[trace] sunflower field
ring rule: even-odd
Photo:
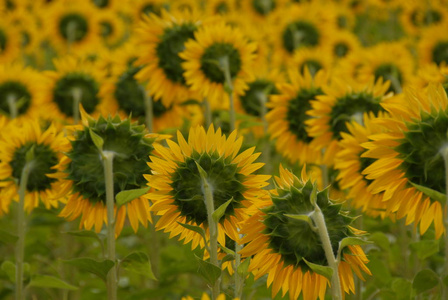
[[[302,299],[367,300],[448,299],[448,0],[0,0],[0,300],[155,300]]]

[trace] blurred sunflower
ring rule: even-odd
[[[100,33],[99,23],[97,19],[98,10],[90,0],[80,0],[75,2],[71,1],[55,1],[48,7],[47,18],[43,18],[44,23],[43,26],[48,32],[48,37],[52,44],[58,52],[63,53],[72,52],[80,55],[82,52],[95,47],[99,43]]]
[[[0,63],[12,62],[17,58],[19,54],[20,44],[20,35],[18,31],[8,22],[4,18],[0,18]]]
[[[390,85],[388,91],[392,91],[397,94],[401,93],[402,89],[408,86],[415,67],[414,59],[408,49],[405,43],[401,42],[385,42],[376,45],[366,50],[366,63],[359,69],[360,79],[367,81],[373,76],[377,81],[380,77],[384,80],[390,80]]]
[[[430,85],[427,92],[407,90],[404,97],[397,99],[393,102],[384,105],[385,109],[390,113],[392,117],[379,119],[378,123],[385,128],[386,132],[369,136],[370,141],[361,145],[368,150],[361,155],[363,157],[376,160],[362,172],[366,178],[373,181],[369,187],[372,192],[384,192],[383,201],[387,202],[388,210],[396,214],[397,218],[402,218],[406,216],[406,224],[414,223],[416,227],[420,223],[420,233],[424,234],[434,221],[436,238],[440,238],[445,231],[443,223],[443,208],[445,204],[445,172],[443,155],[448,143],[446,132],[448,125],[448,117],[447,113],[448,101],[445,91],[441,85]],[[421,188],[437,191],[430,195],[425,194]],[[437,193],[441,194],[442,200],[436,197]]]
[[[296,50],[290,64],[296,68],[302,75],[305,71],[306,68],[313,77],[320,69],[327,73],[331,70],[333,62],[333,57],[330,53],[325,53],[321,46],[313,49],[305,48]]]
[[[199,28],[194,34],[194,39],[189,40],[185,45],[185,51],[180,54],[180,57],[186,61],[181,65],[185,70],[184,76],[190,88],[208,99],[211,103],[216,102],[221,102],[228,97],[225,87],[226,80],[222,64],[227,62],[228,70],[233,89],[234,95],[242,95],[247,88],[247,82],[251,80],[252,76],[250,70],[254,58],[255,44],[249,42],[240,29],[232,27],[224,23],[219,22]]]
[[[146,196],[152,201],[151,211],[160,216],[155,228],[170,233],[170,238],[180,235],[178,240],[184,240],[185,244],[191,242],[193,250],[196,246],[204,247],[204,242],[200,234],[185,228],[181,224],[195,225],[208,231],[207,214],[202,188],[201,178],[197,167],[198,163],[205,171],[212,186],[214,205],[215,209],[232,199],[218,225],[218,241],[221,245],[225,245],[225,235],[234,240],[238,240],[237,224],[248,217],[245,209],[256,202],[263,193],[262,188],[267,185],[268,175],[258,175],[252,174],[262,167],[263,163],[253,163],[261,153],[254,154],[255,146],[240,153],[240,148],[243,141],[242,137],[237,138],[237,131],[232,132],[228,138],[221,134],[221,129],[215,130],[211,125],[207,132],[201,127],[190,128],[188,143],[179,131],[177,135],[178,143],[167,140],[169,149],[155,144],[155,156],[151,156],[151,160],[149,164],[153,174],[145,176],[148,181],[148,185],[155,189]]]
[[[59,202],[64,200],[56,195],[67,193],[67,189],[62,181],[56,178],[52,178],[51,175],[58,171],[56,168],[63,152],[69,150],[69,144],[62,131],[57,131],[55,126],[51,125],[45,130],[41,129],[38,120],[29,120],[26,122],[21,122],[14,120],[5,127],[0,142],[0,181],[2,204],[2,208],[6,204],[10,203],[12,199],[18,202],[18,191],[23,169],[28,158],[31,157],[32,165],[29,175],[26,187],[25,202],[25,210],[29,213],[42,202],[47,209],[58,207]],[[5,119],[1,117],[0,126],[5,126]]]
[[[194,93],[191,92],[183,75],[184,71],[181,65],[184,60],[180,57],[180,53],[184,50],[186,41],[194,37],[194,33],[198,28],[199,24],[194,15],[178,13],[173,15],[163,11],[161,17],[159,17],[153,14],[145,17],[138,31],[142,52],[136,64],[144,66],[135,77],[141,82],[147,82],[147,88],[152,97],[157,100],[162,99],[164,105],[168,106],[175,102],[180,102],[196,98]]]
[[[310,263],[324,266],[328,264],[318,233],[312,230],[307,222],[290,218],[285,214],[295,214],[306,215],[314,212],[314,206],[310,201],[313,185],[303,171],[301,180],[280,166],[280,177],[275,177],[277,187],[271,194],[271,201],[243,223],[241,234],[245,234],[241,241],[245,246],[240,252],[243,257],[253,256],[250,262],[249,270],[257,279],[267,274],[267,285],[272,287],[272,298],[282,289],[282,297],[289,291],[289,299],[297,299],[302,294],[304,300],[324,299],[328,282],[327,278],[314,272],[310,267]],[[317,203],[323,213],[329,234],[331,238],[331,243],[334,253],[338,253],[339,243],[343,238],[356,236],[361,232],[349,226],[353,219],[348,216],[346,212],[341,211],[341,204],[334,204],[328,197],[328,190],[317,191]],[[361,270],[371,276],[370,270],[365,265],[368,261],[361,247],[354,245],[342,249],[342,256],[339,265],[339,276],[342,290],[346,293],[355,292],[353,277],[353,271],[363,280]]]
[[[115,0],[89,0],[98,8],[104,10],[112,10],[115,8],[119,1]]]
[[[153,14],[160,16],[162,11],[165,7],[165,0],[131,0],[133,1],[128,0],[125,6],[126,9],[129,10],[130,16],[132,21],[139,21],[144,20],[146,16]]]
[[[340,30],[335,32],[328,40],[324,45],[323,48],[334,60],[338,60],[342,58],[346,57],[354,53],[356,53],[361,49],[361,45],[356,35],[349,31],[344,30]]]
[[[434,64],[427,64],[422,66],[417,70],[417,74],[412,78],[412,84],[413,88],[418,89],[423,89],[427,87],[431,83],[435,84],[440,82],[447,91],[448,87],[448,66],[444,63],[438,65]]]
[[[315,150],[325,148],[326,157],[334,158],[339,149],[338,142],[341,138],[341,132],[348,132],[347,123],[352,121],[363,125],[365,113],[372,113],[377,116],[380,111],[384,111],[383,104],[389,97],[385,96],[389,86],[389,82],[384,82],[380,79],[375,83],[371,82],[366,84],[351,82],[335,78],[330,85],[323,86],[323,95],[317,96],[315,101],[311,101],[311,108],[307,113],[309,117],[306,121],[308,135],[313,138]],[[332,161],[327,162],[332,165]]]
[[[226,15],[230,14],[234,12],[236,8],[235,2],[231,0],[209,0],[205,6],[205,15],[211,16],[212,15]]]
[[[448,64],[448,37],[444,33],[446,30],[447,26],[434,26],[423,31],[420,39],[418,45],[418,54],[420,65],[435,63],[440,66],[443,63]]]
[[[19,34],[20,40],[20,48],[24,54],[31,55],[43,55],[37,50],[40,46],[40,44],[42,37],[42,33],[40,33],[38,25],[35,16],[25,10],[25,11],[19,10],[21,11],[15,10],[15,11],[7,15],[5,19],[9,20],[10,26],[14,27],[15,32]]]
[[[255,0],[251,1],[241,1],[240,7],[240,11],[245,13],[251,21],[261,25],[264,23],[278,11],[284,8],[288,2],[287,0]]]
[[[144,188],[147,183],[142,175],[151,171],[146,162],[150,162],[149,155],[153,150],[154,138],[147,136],[143,125],[133,123],[128,119],[122,120],[118,117],[104,119],[101,115],[97,121],[85,115],[83,115],[83,125],[72,126],[71,149],[65,152],[66,156],[60,162],[60,171],[53,177],[64,179],[66,185],[70,192],[64,195],[67,199],[67,203],[59,215],[71,221],[81,216],[80,227],[90,230],[93,226],[98,233],[107,221],[105,182],[103,164],[97,148],[92,138],[92,132],[104,140],[103,151],[111,151],[115,153],[113,164],[114,190],[115,197],[120,191]],[[140,222],[145,228],[151,219],[148,200],[142,197],[138,197],[125,205],[115,209],[116,219],[115,233],[116,237],[120,234],[127,216],[132,228],[136,233]]]
[[[295,69],[288,70],[290,83],[278,84],[279,95],[272,95],[268,105],[272,110],[265,116],[269,124],[268,131],[272,139],[278,140],[275,143],[277,151],[293,162],[306,163],[304,162],[315,163],[320,159],[320,152],[315,150],[309,145],[314,143],[312,138],[308,134],[305,127],[305,121],[310,117],[306,114],[311,108],[311,102],[317,96],[323,94],[322,87],[328,83],[328,75],[322,71],[317,72],[314,77],[310,73],[305,67],[305,71],[302,75]]]
[[[0,64],[0,114],[7,116],[10,118],[20,118],[23,120],[34,119],[40,114],[48,112],[48,101],[45,97],[45,91],[46,83],[45,79],[41,74],[34,70],[23,66],[23,64],[15,63],[13,64]]]
[[[126,31],[126,25],[123,19],[119,16],[117,12],[109,10],[101,10],[97,15],[97,21],[99,22],[100,30],[100,35],[104,43],[109,47],[117,46],[119,44],[123,41]]]
[[[368,179],[362,174],[363,170],[373,163],[375,159],[364,157],[361,156],[366,150],[361,144],[369,141],[368,137],[374,134],[378,134],[382,132],[381,127],[377,126],[372,120],[383,117],[387,114],[380,112],[377,117],[371,112],[363,116],[363,125],[355,122],[347,123],[348,132],[341,132],[341,139],[339,143],[341,149],[337,154],[335,160],[334,168],[339,171],[336,179],[340,188],[348,191],[346,198],[351,199],[353,207],[362,209],[362,212],[374,217],[380,216],[383,218],[387,216],[386,211],[387,206],[382,200],[382,194],[375,194],[370,191],[368,187],[372,181]]]
[[[448,19],[448,12],[443,4],[436,1],[406,1],[403,6],[403,11],[401,14],[401,22],[406,32],[410,34],[416,35],[420,34],[422,29],[443,24],[447,25]]]
[[[71,122],[79,116],[73,116],[79,113],[78,108],[80,103],[84,107],[87,113],[96,115],[97,114],[107,115],[110,109],[108,98],[104,96],[108,93],[107,86],[104,84],[106,76],[105,70],[99,67],[98,63],[71,56],[67,56],[60,59],[54,60],[56,71],[47,71],[46,74],[50,81],[47,91],[47,96],[51,103],[51,110],[54,118],[61,122]]]

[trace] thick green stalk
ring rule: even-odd
[[[16,100],[17,100],[15,95],[14,94],[10,94],[8,95],[7,96],[7,103],[9,108],[10,118],[13,119],[17,118],[18,112],[18,110]]]
[[[316,202],[314,213],[312,214],[312,218],[317,228],[318,233],[321,240],[322,244],[329,267],[333,268],[333,273],[331,283],[332,300],[343,300],[342,295],[338,269],[338,265],[339,263],[335,257],[326,225],[323,213],[319,207]]]
[[[16,260],[16,295],[15,300],[21,300],[25,299],[25,292],[23,286],[23,266],[24,262],[25,234],[26,223],[25,216],[25,201],[26,189],[31,169],[32,169],[33,163],[32,161],[26,163],[22,170],[20,179],[19,188],[19,200],[17,214],[17,234],[18,238],[16,246],[16,254],[15,252]]]
[[[234,289],[234,298],[241,299],[242,297],[243,288],[244,284],[245,278],[241,276],[238,272],[238,269],[241,263],[241,255],[237,253],[244,247],[241,245],[239,245],[236,241],[235,246],[235,255],[234,274],[234,278],[235,282]]]
[[[108,259],[116,263],[115,232],[115,215],[114,211],[115,205],[113,171],[113,166],[114,152],[108,151],[103,151],[103,160],[105,180],[106,190],[107,223],[107,245]],[[115,264],[109,272],[107,278],[107,290],[108,300],[117,300],[117,270]]]
[[[262,121],[263,125],[264,137],[264,141],[262,155],[262,159],[265,164],[264,169],[265,173],[270,174],[272,173],[271,154],[270,144],[268,136],[268,123],[266,119],[267,109],[266,105],[268,101],[267,93],[263,92],[258,92],[257,91],[256,96],[259,101],[260,105],[260,117]]]
[[[229,113],[230,131],[234,131],[236,127],[236,120],[234,104],[234,99],[233,95],[234,89],[230,72],[229,60],[228,56],[224,56],[219,59],[219,64],[224,74],[225,80],[225,85],[226,85],[225,89],[228,94],[229,98],[229,106],[230,110]]]
[[[218,228],[217,224],[213,218],[213,213],[215,209],[214,207],[214,203],[212,187],[206,178],[202,178],[202,191],[204,195],[207,212],[207,216],[210,238],[210,263],[221,269],[217,256],[218,252]],[[220,277],[215,283],[212,288],[212,292],[213,300],[216,300],[220,293]]]
[[[152,133],[154,131],[153,124],[154,117],[153,106],[153,100],[148,90],[147,92],[144,87],[140,85],[141,91],[142,91],[144,95],[145,107],[145,121],[148,132]]]
[[[73,106],[73,120],[74,124],[78,124],[79,123],[80,115],[79,107],[82,100],[82,89],[78,87],[74,87],[73,89],[72,87]]]
[[[75,34],[76,36],[77,23],[73,21],[71,22],[69,22],[67,26],[67,53],[70,54],[72,50],[72,46],[75,41],[76,38]]]
[[[448,146],[444,146],[440,151],[442,156],[444,160],[445,174],[445,186],[446,190],[445,192],[446,196],[446,200],[445,205],[443,211],[444,212],[443,217],[443,221],[445,229],[445,236],[444,234],[445,242],[445,258],[443,271],[442,278],[445,278],[448,274],[448,209],[447,211],[448,203]],[[446,285],[442,285],[443,287],[443,294],[442,299],[448,299],[448,288]]]

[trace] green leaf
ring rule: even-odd
[[[331,267],[325,266],[320,265],[309,262],[304,258],[302,258],[306,264],[310,267],[312,271],[327,278],[327,279],[331,281],[333,274],[333,270]]]
[[[187,229],[191,230],[200,234],[204,240],[205,241],[206,241],[206,237],[204,229],[198,226],[196,226],[179,222],[176,222],[180,225],[186,228]]]
[[[420,260],[423,260],[439,252],[440,244],[439,240],[425,240],[413,243],[410,244],[410,248],[415,252]]]
[[[148,257],[145,253],[141,252],[134,252],[125,257],[122,261],[120,265],[121,266],[125,269],[132,272],[142,275],[148,278],[153,280],[157,280],[152,270],[152,269],[149,258]]]
[[[250,263],[250,257],[248,257],[238,266],[237,271],[238,273],[241,277],[245,278],[248,272],[248,270]]]
[[[235,260],[235,256],[231,254],[227,254],[221,261],[221,263],[228,262],[226,261],[231,261]]]
[[[10,280],[11,282],[15,283],[15,278],[16,268],[14,263],[10,261],[4,261],[1,265],[1,270],[5,272]]]
[[[2,230],[0,230],[0,242],[4,244],[11,244],[15,243],[18,239],[18,237],[7,232]]]
[[[31,279],[30,283],[27,285],[30,286],[35,287],[52,288],[70,290],[78,290],[78,287],[77,287],[66,282],[58,278],[52,276],[44,275],[34,275]]]
[[[413,281],[412,286],[416,291],[417,295],[431,289],[435,287],[439,284],[439,279],[436,273],[428,268],[417,273]]]
[[[70,260],[63,260],[62,259],[63,263],[77,267],[79,270],[88,272],[96,275],[104,281],[107,282],[107,275],[110,269],[114,266],[114,261],[110,260],[97,261],[89,258],[77,258]]]
[[[424,194],[429,197],[433,200],[437,201],[444,205],[446,202],[446,195],[435,190],[410,182],[415,188]]]
[[[199,266],[198,273],[212,286],[214,285],[221,275],[221,271],[222,272],[220,268],[196,256],[196,258],[199,262]]]
[[[215,222],[218,223],[222,216],[224,216],[226,210],[229,205],[234,200],[233,196],[232,198],[221,205],[212,213],[212,217]]]
[[[411,296],[412,287],[412,283],[409,281],[403,278],[396,278],[392,283],[392,289],[395,293],[395,299],[398,300],[409,300]]]
[[[201,167],[199,163],[195,161],[195,163],[198,169],[200,176],[203,181],[206,181],[207,179],[207,174],[205,170]]]
[[[310,196],[310,201],[313,206],[317,205],[316,204],[317,198],[317,182],[313,182],[313,189]]]
[[[385,264],[384,261],[375,257],[371,257],[369,262],[367,265],[371,272],[373,277],[377,282],[380,286],[388,286],[390,285],[392,280],[392,276],[389,269]]]
[[[62,232],[73,236],[88,238],[92,238],[95,239],[101,243],[103,243],[98,235],[98,234],[93,231],[87,230],[82,230],[78,231],[74,231]]]
[[[283,215],[292,219],[303,221],[308,223],[311,228],[315,228],[315,226],[310,216],[308,215],[288,214]]]
[[[183,102],[182,102],[178,105],[185,106],[192,105],[196,105],[200,106],[202,103],[199,101],[194,99],[191,99],[187,100]]]
[[[99,151],[102,152],[103,150],[104,140],[97,134],[91,129],[93,128],[89,128],[89,132],[93,142]]]
[[[34,160],[35,156],[35,147],[34,145],[36,144],[33,144],[30,149],[26,152],[25,157],[26,162],[30,162]]]
[[[368,240],[372,241],[372,242],[383,250],[388,251],[390,250],[390,244],[389,240],[386,235],[382,232],[375,232],[368,237]]]
[[[116,196],[116,204],[119,208],[120,207],[141,196],[145,194],[149,191],[150,187],[144,187],[146,188],[127,190],[119,192]]]
[[[443,280],[443,284],[446,286],[448,286],[448,275],[444,277]]]

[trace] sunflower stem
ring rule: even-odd
[[[16,260],[16,291],[15,289],[16,295],[15,300],[21,300],[25,299],[25,291],[23,287],[23,267],[24,263],[25,233],[26,228],[25,211],[25,199],[26,189],[30,173],[34,163],[33,161],[28,161],[23,168],[21,174],[19,186],[19,200],[17,214],[17,234],[18,238],[16,246],[16,254],[15,252]]]
[[[141,85],[140,84],[140,88],[144,96],[145,106],[145,121],[148,132],[152,133],[154,129],[153,126],[154,115],[153,110],[153,100],[149,92]]]
[[[205,124],[205,128],[209,128],[212,123],[212,113],[210,103],[206,97],[203,98],[204,116]]]
[[[16,95],[14,94],[8,94],[7,97],[7,103],[9,108],[10,118],[13,119],[17,118],[18,112],[16,100]]]
[[[269,140],[268,135],[268,123],[266,119],[267,109],[266,105],[268,101],[267,93],[263,92],[258,92],[257,91],[256,96],[259,101],[260,105],[260,110],[259,114],[263,124],[263,129],[265,140],[263,147],[262,155],[263,161],[265,164],[265,173],[270,174],[272,173],[271,156],[271,152]]]
[[[70,54],[72,49],[72,46],[76,39],[77,22],[73,21],[72,21],[67,24],[67,53]]]
[[[217,255],[218,251],[218,229],[217,222],[213,219],[214,207],[214,203],[212,187],[206,178],[202,177],[202,191],[205,199],[205,203],[207,211],[207,218],[209,230],[210,238],[210,263],[221,269],[218,259]],[[217,299],[220,293],[220,278],[218,278],[212,288],[212,299],[215,300]]]
[[[225,80],[225,85],[226,85],[225,89],[229,97],[229,115],[230,131],[232,132],[235,130],[236,126],[236,120],[234,104],[234,99],[233,95],[234,89],[230,72],[229,60],[229,56],[224,56],[219,58],[219,64],[224,74]]]
[[[244,284],[244,277],[239,274],[238,269],[241,263],[241,256],[239,253],[240,250],[242,250],[243,246],[236,242],[235,245],[235,257],[234,276],[235,280],[234,293],[234,298],[239,299],[243,298],[242,297],[243,288]]]
[[[113,170],[113,166],[114,152],[110,151],[103,151],[102,154],[104,169],[106,196],[107,220],[107,243],[108,259],[114,262],[114,266],[110,270],[107,276],[107,290],[108,300],[117,300],[117,270],[115,265],[116,261],[115,234],[115,211],[114,189]]]
[[[325,254],[329,267],[333,269],[333,273],[331,281],[332,300],[342,300],[341,284],[340,283],[338,268],[339,263],[334,254],[327,228],[324,216],[319,206],[315,203],[314,213],[312,214],[312,218],[317,228],[319,236],[320,237]]]
[[[72,92],[73,102],[73,120],[74,124],[79,124],[80,114],[79,106],[82,100],[82,89],[78,87],[74,87],[71,91]]]
[[[448,204],[448,145],[445,145],[440,151],[442,156],[444,160],[445,174],[445,188],[446,200],[444,208],[444,214],[443,221],[445,229],[445,259],[443,271],[442,276],[442,281],[447,275],[448,277],[448,210],[447,212]],[[443,287],[443,294],[442,299],[448,299],[448,286],[446,285],[442,285]]]

